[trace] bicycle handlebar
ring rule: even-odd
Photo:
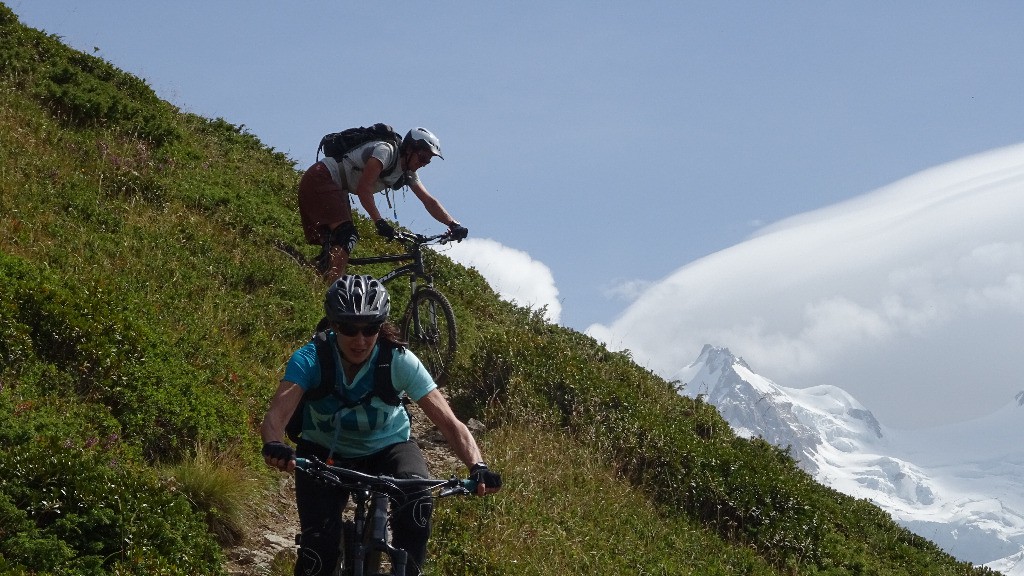
[[[476,494],[477,482],[472,479],[460,479],[454,476],[446,480],[433,478],[422,479],[416,478],[402,479],[384,475],[372,475],[349,469],[329,465],[314,457],[305,458],[296,457],[296,469],[339,487],[353,488],[359,485],[373,491],[378,491],[390,495],[402,492],[402,488],[410,488],[431,491],[437,488],[441,489],[439,496]]]
[[[423,245],[431,243],[435,241],[440,244],[445,244],[451,241],[451,231],[447,231],[441,234],[430,236],[426,236],[421,234],[409,232],[404,232],[399,230],[394,233],[393,239],[406,244],[415,245]]]

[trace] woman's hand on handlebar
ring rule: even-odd
[[[501,474],[490,470],[485,463],[480,462],[473,465],[470,469],[470,478],[476,482],[476,495],[481,496],[499,491],[502,485]]]
[[[294,471],[296,465],[294,449],[281,441],[272,441],[270,442],[265,442],[262,449],[262,454],[267,465],[282,471],[289,472]]]

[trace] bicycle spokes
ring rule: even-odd
[[[444,296],[432,288],[424,287],[415,292],[406,315],[403,327],[403,334],[411,349],[423,363],[439,385],[446,384],[450,366],[454,357],[457,337],[454,314],[450,304]]]

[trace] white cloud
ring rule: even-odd
[[[1024,144],[982,154],[931,169],[855,199],[767,226],[743,243],[687,265],[654,286],[608,326],[594,325],[586,332],[616,348],[629,348],[637,360],[669,377],[696,357],[704,343],[728,346],[761,373],[790,388],[832,383],[846,389],[893,427],[911,427],[976,416],[1009,403],[1014,392],[1024,389],[1016,362],[1024,329]]]
[[[607,285],[602,288],[602,293],[606,299],[627,301],[631,302],[641,295],[653,284],[651,281],[635,279],[631,280],[616,279],[612,283]]]
[[[469,238],[461,242],[450,244],[441,249],[449,257],[463,265],[477,269],[499,295],[507,301],[534,309],[539,309],[546,306],[545,318],[550,322],[558,323],[560,319],[561,305],[553,276],[549,268],[543,263],[534,259],[525,252],[505,246],[491,239]]]

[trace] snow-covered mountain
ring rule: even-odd
[[[1010,576],[1024,576],[1024,391],[1001,410],[982,419],[919,431],[896,431],[884,427],[866,407],[840,388],[825,385],[802,389],[785,388],[758,374],[727,349],[705,346],[696,360],[675,375],[681,395],[701,396],[716,407],[739,435],[760,436],[777,445],[788,446],[802,467],[823,483],[854,497],[869,499],[909,529],[933,541],[958,559],[988,566]]]

